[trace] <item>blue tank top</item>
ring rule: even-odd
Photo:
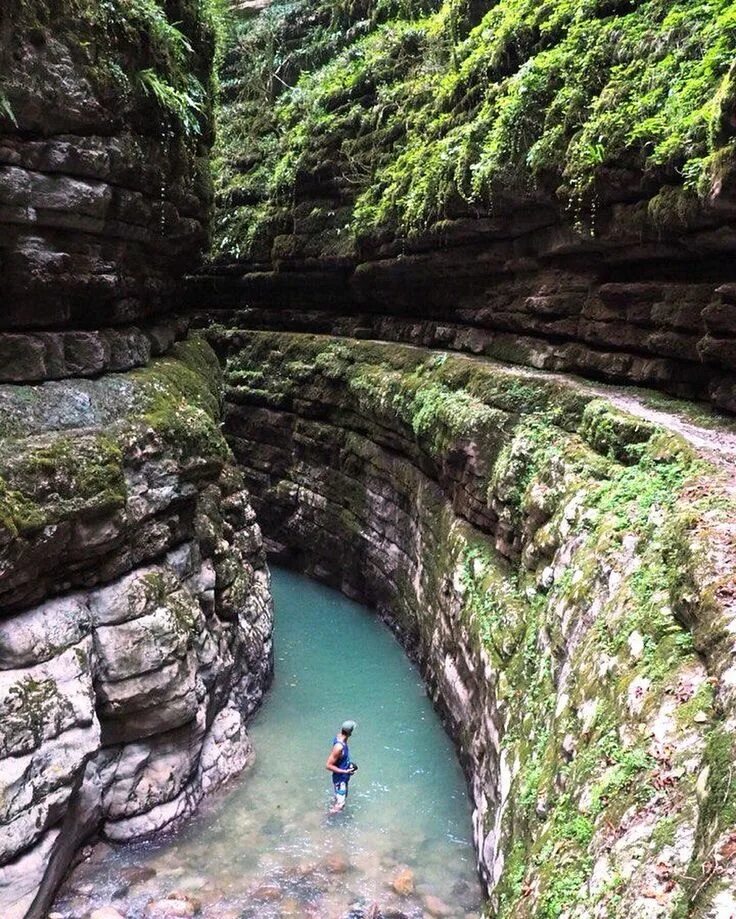
[[[335,736],[333,739],[333,745],[338,744],[342,744],[342,753],[336,764],[339,769],[348,769],[350,762],[349,749],[348,744],[341,741]],[[333,773],[333,781],[343,781],[349,779],[348,775]]]

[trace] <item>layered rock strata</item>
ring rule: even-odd
[[[725,916],[734,910],[736,814],[729,764],[734,752],[732,582],[732,490],[729,476],[702,459],[683,438],[621,410],[582,385],[466,358],[400,346],[311,336],[213,328],[210,336],[227,360],[226,432],[243,471],[271,549],[280,558],[378,608],[417,658],[431,693],[457,743],[472,791],[479,864],[495,917]]]
[[[656,229],[642,242],[638,230],[623,233],[617,225],[629,218],[610,213],[611,229],[592,241],[574,233],[560,216],[550,215],[545,226],[534,226],[543,209],[526,225],[516,216],[484,220],[469,218],[446,221],[441,236],[410,242],[400,240],[361,257],[334,257],[319,251],[319,241],[306,230],[299,235],[297,218],[293,237],[274,241],[288,249],[267,265],[244,262],[219,269],[193,281],[193,304],[207,303],[208,311],[246,309],[248,327],[374,338],[476,354],[552,371],[572,371],[594,379],[659,388],[678,397],[708,400],[720,408],[736,412],[735,347],[736,286],[731,268],[732,227],[713,217],[700,240],[696,235],[662,242]],[[339,213],[339,204],[316,199],[303,202],[305,215],[317,209]]]
[[[191,0],[166,3],[104,4],[73,0],[50,4],[11,0],[0,10],[0,290],[4,299],[0,322],[0,380],[17,381],[72,377],[141,366],[169,345],[177,333],[160,319],[172,308],[181,272],[192,267],[205,243],[211,197],[208,158],[211,137],[209,92],[213,39],[204,4]]]
[[[97,832],[114,841],[141,839],[190,815],[203,795],[243,768],[251,754],[245,724],[269,682],[272,666],[270,588],[260,532],[243,480],[219,431],[221,379],[216,359],[204,341],[192,340],[177,345],[173,354],[138,371],[95,379],[0,387],[0,610],[0,823],[0,911],[4,917],[43,917],[56,888],[81,844]]]
[[[197,305],[254,308],[248,325],[392,340],[476,353],[531,366],[650,386],[735,410],[736,282],[733,266],[736,182],[734,37],[727,3],[705,8],[694,0],[552,4],[424,0],[396,3],[361,0],[346,7],[317,1],[280,5],[245,26],[225,63],[224,129],[219,138],[215,264],[198,286]]]

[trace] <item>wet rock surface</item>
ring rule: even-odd
[[[62,384],[71,415],[78,395],[89,420],[96,406],[105,413],[104,436],[90,423],[71,425],[67,439],[44,432],[44,390],[27,393],[36,407],[25,419],[29,433],[23,437],[20,413],[14,436],[3,441],[1,480],[0,594],[4,600],[0,631],[0,784],[2,788],[0,895],[3,916],[40,916],[80,844],[95,831],[114,841],[140,838],[173,826],[192,813],[204,795],[241,770],[252,755],[244,724],[262,697],[271,675],[271,598],[261,536],[247,493],[217,429],[218,375],[213,356],[204,343],[188,342],[172,357],[135,377],[105,378],[75,390],[75,383]],[[5,406],[18,405],[27,395],[21,388],[5,387]],[[121,888],[145,881],[146,873],[121,876]],[[56,397],[52,386],[47,426],[54,431]],[[164,414],[157,413],[162,392],[173,401]]]
[[[281,559],[377,607],[417,657],[435,701],[454,736],[471,784],[479,864],[494,906],[516,916],[541,915],[565,898],[570,916],[610,915],[615,903],[642,915],[674,915],[682,900],[713,910],[734,869],[729,859],[712,862],[712,852],[729,851],[730,819],[707,803],[731,794],[713,778],[713,752],[733,750],[728,590],[713,607],[709,587],[734,551],[727,511],[733,496],[728,466],[708,466],[682,438],[616,408],[572,381],[548,380],[497,365],[375,342],[237,330],[212,336],[228,359],[227,432],[251,490],[271,550]]]

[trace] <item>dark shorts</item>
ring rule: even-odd
[[[348,779],[342,776],[341,777],[333,779],[333,785],[334,793],[338,796],[346,796],[348,792]]]

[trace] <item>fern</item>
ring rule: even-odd
[[[185,88],[181,89],[174,86],[150,67],[137,73],[137,80],[144,93],[153,98],[162,113],[176,120],[186,134],[192,135],[201,133],[200,117],[203,113],[204,107],[205,91],[198,79],[192,75],[187,75]]]
[[[0,118],[4,118],[10,120],[15,127],[18,127],[18,123],[10,103],[5,93],[0,89]]]

